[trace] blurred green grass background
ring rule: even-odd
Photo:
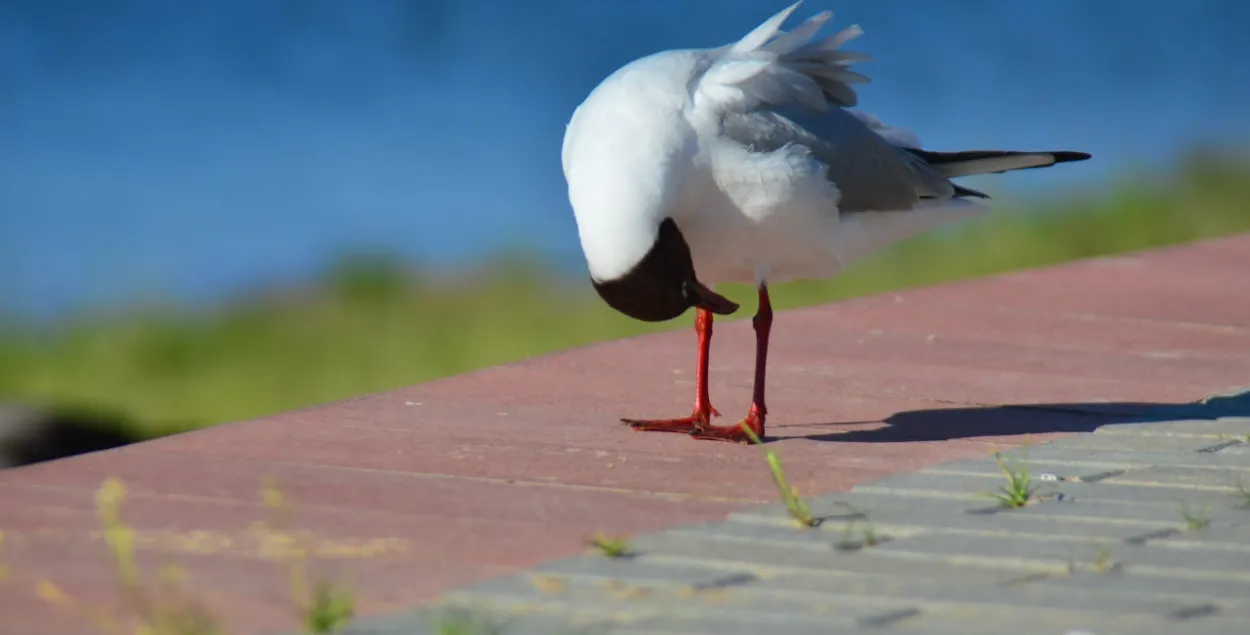
[[[117,424],[127,436],[146,438],[384,390],[600,340],[689,326],[685,317],[657,326],[630,321],[605,307],[581,278],[552,278],[544,267],[524,258],[504,259],[452,277],[426,277],[385,256],[346,257],[303,286],[236,299],[209,310],[193,311],[147,306],[81,314],[43,325],[0,318],[0,401],[118,413]],[[788,308],[896,289],[1250,230],[1250,161],[1200,153],[1181,161],[1170,174],[1130,177],[1092,193],[1066,193],[1027,203],[1000,204],[996,213],[900,243],[831,280],[790,283],[774,289],[775,305]],[[755,308],[751,289],[729,287],[727,295],[745,304],[736,319],[748,318]]]

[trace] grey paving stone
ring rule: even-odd
[[[798,529],[739,522],[711,524],[674,528],[673,532],[691,534],[695,540],[735,542],[743,546],[776,543],[811,551],[847,550],[855,548],[863,542],[866,529],[871,527],[872,537],[883,542],[902,540],[921,535],[938,534],[961,534],[990,537],[1027,537],[1034,540],[1061,541],[1120,541],[1146,533],[1153,533],[1170,527],[1160,524],[1111,523],[1094,521],[1050,518],[1011,518],[1009,514],[997,514],[979,518],[968,514],[945,525],[937,524],[927,526],[884,523],[860,524],[825,524],[816,529]],[[1171,526],[1179,526],[1180,517],[1178,513]]]
[[[813,513],[835,527],[856,515],[846,511],[848,506],[833,504],[838,500],[844,501],[874,524],[898,524],[923,525],[932,520],[932,524],[963,522],[961,516],[988,516],[996,521],[1017,522],[1014,518],[1046,516],[1054,518],[1161,526],[1183,525],[1180,499],[1128,502],[1108,501],[1097,497],[1083,498],[1068,496],[1061,501],[1052,498],[1042,503],[1015,509],[1004,508],[986,495],[970,495],[962,499],[954,499],[926,497],[923,491],[910,495],[901,494],[896,491],[881,492],[861,491],[872,487],[864,486],[850,492],[821,496],[810,500]],[[730,518],[736,521],[769,523],[788,528],[795,527],[781,504],[734,512]],[[1240,507],[1246,500],[1239,494],[1216,495],[1212,508],[1213,515],[1220,518],[1239,519],[1250,518],[1250,509]],[[1064,491],[1064,483],[1046,483],[1046,492],[1053,494]]]
[[[1250,452],[1245,451],[1249,446],[1241,442],[1215,452],[1175,452],[1153,451],[1134,452],[1104,449],[1072,448],[1057,444],[1047,444],[1031,447],[1025,452],[1015,452],[1010,455],[1015,459],[1027,464],[1035,471],[1042,471],[1037,466],[1043,464],[1086,467],[1094,466],[1104,469],[1127,468],[1145,466],[1188,466],[1212,469],[1223,469],[1250,470]],[[946,471],[948,466],[961,465],[960,469],[985,470],[982,466],[973,466],[971,461],[933,466],[927,470]],[[998,466],[990,460],[989,465],[996,470]],[[965,463],[969,463],[967,468],[961,467]]]
[[[912,624],[900,625],[881,633],[904,635],[1151,635],[1225,635],[1242,634],[1245,625],[1226,618],[1208,618],[1199,623],[1184,623],[1182,632],[1177,630],[1178,626],[1175,622],[1160,622],[1153,618],[1110,618],[1105,616],[1083,619],[1078,618],[1072,623],[1059,625],[1031,622],[1026,619],[1007,619],[990,622],[971,622],[963,620],[947,621],[940,616],[927,615],[925,619]]]
[[[1189,612],[1198,604],[1186,598],[1160,598],[1129,593],[1091,593],[1086,590],[1022,586],[1015,587],[963,586],[943,580],[871,579],[844,578],[841,585],[810,585],[810,579],[784,577],[757,580],[742,586],[681,594],[648,586],[612,585],[571,576],[539,584],[520,576],[496,580],[453,595],[454,602],[472,601],[509,611],[542,611],[576,615],[611,615],[616,621],[652,619],[702,619],[731,617],[736,622],[796,630],[815,626],[885,624],[894,616],[945,615],[986,624],[1047,623],[1056,626],[1090,622],[1091,614],[1110,613],[1117,619],[1135,615],[1166,619],[1168,615]]]
[[[815,584],[807,577],[780,576],[762,580],[752,586],[768,590],[786,597],[796,597],[801,594],[813,594],[870,605],[888,598],[916,604],[926,610],[965,608],[969,611],[987,612],[1053,608],[1078,611],[1153,614],[1163,615],[1182,610],[1197,604],[1194,598],[1161,596],[1124,591],[1111,587],[1099,590],[1037,585],[1024,583],[1012,585],[973,585],[953,584],[951,580],[871,577],[850,577],[828,580],[822,584]]]
[[[791,527],[779,527],[762,524],[721,522],[681,526],[670,529],[665,533],[688,534],[696,540],[734,543],[740,546],[774,544],[811,551],[832,551],[839,540],[839,535],[833,532]],[[635,548],[642,549],[640,545],[645,543],[635,543]]]
[[[1198,600],[1215,600],[1227,606],[1245,606],[1250,604],[1250,582],[1195,579],[1179,580],[1166,578],[1132,575],[1114,566],[1115,550],[1109,550],[1111,567],[1102,572],[1081,570],[1072,574],[1033,579],[1022,584],[1086,590],[1095,593],[1109,588],[1120,592]]]
[[[960,628],[967,628],[963,635],[1243,635],[1246,624],[1237,619],[1218,615],[1186,620],[1164,620],[1151,616],[1133,616],[1094,615],[1063,611],[1055,611],[1039,616],[1028,614],[1002,614],[991,617],[982,617],[975,621],[948,618],[944,615],[928,615],[914,627],[913,634],[927,634],[932,629],[942,629],[942,633],[958,633]],[[897,631],[882,631],[892,633]]]
[[[889,476],[864,484],[853,486],[851,493],[880,494],[927,498],[931,500],[958,500],[970,502],[977,501],[982,504],[988,501],[992,503],[992,499],[987,497],[997,486],[1000,480],[980,475],[954,474],[936,474],[915,472]]]
[[[1123,521],[1109,522],[1105,519],[1094,519],[1045,515],[1026,516],[1012,513],[1002,513],[989,516],[962,519],[960,523],[937,529],[933,533],[962,533],[966,534],[1011,536],[1027,535],[1037,538],[1078,541],[1092,540],[1111,541],[1125,540],[1144,534],[1162,531],[1177,525],[1175,521],[1167,522]]]
[[[456,607],[432,609],[359,619],[342,631],[342,635],[442,635],[446,634],[487,635],[604,635],[614,632],[617,623],[609,619],[586,619],[558,614],[522,614],[491,611],[488,607],[474,606],[468,614],[473,622],[455,621],[451,616]],[[454,630],[453,624],[462,624],[459,630]]]
[[[1104,425],[1094,431],[1094,435],[1118,435],[1209,438],[1218,440],[1229,437],[1240,437],[1244,440],[1250,433],[1250,418],[1238,417],[1228,417],[1216,419],[1196,419],[1142,423],[1123,423]]]
[[[1075,543],[1031,539],[1024,537],[1000,537],[948,534],[944,535],[925,535],[885,543],[865,552],[872,557],[882,558],[893,557],[936,560],[953,564],[976,562],[989,566],[1002,565],[1018,567],[1027,562],[1040,566],[1063,567],[1091,562],[1103,546],[1091,544],[1089,548],[1081,549]],[[1250,552],[1237,552],[1225,550],[1163,549],[1148,546],[1122,544],[1111,550],[1111,555],[1127,572],[1178,578],[1235,580],[1241,582],[1250,581]]]
[[[996,460],[988,459],[969,460],[937,465],[924,468],[915,474],[939,474],[953,476],[970,476],[1001,481],[1005,476],[1003,468],[1015,471],[1026,469],[1030,472],[1030,476],[1040,485],[1045,485],[1047,481],[1039,480],[1043,474],[1050,474],[1063,480],[1098,481],[1132,468],[1114,465],[1097,465],[1050,462],[1019,454],[1009,457],[1001,467]],[[1147,466],[1136,466],[1142,469]]]
[[[759,578],[757,573],[744,566],[737,569],[694,565],[678,565],[652,562],[634,558],[578,557],[546,563],[532,569],[535,574],[619,581],[634,586],[643,585],[651,589],[672,591],[686,589],[701,589],[724,588],[743,585]]]
[[[820,623],[853,627],[859,618],[866,618],[885,611],[909,608],[905,601],[895,601],[893,607],[884,601],[875,606],[823,596],[806,595],[786,596],[771,594],[747,593],[735,588],[682,592],[666,589],[653,589],[643,585],[613,584],[598,580],[589,581],[573,577],[551,576],[547,579],[535,579],[531,573],[488,581],[446,595],[450,602],[491,606],[495,611],[554,613],[590,618],[611,618],[617,621],[634,621],[646,618],[687,618],[728,617],[738,621],[790,622],[796,625]]]
[[[1244,622],[1219,615],[1181,621],[1171,620],[1162,621],[1156,616],[1115,616],[1067,612],[1041,620],[1031,611],[979,614],[965,612],[923,611],[911,609],[881,615],[879,621],[848,621],[821,618],[796,620],[787,615],[778,620],[770,616],[712,615],[693,617],[666,615],[616,620],[578,618],[563,614],[508,613],[479,611],[479,615],[487,615],[499,629],[474,631],[475,635],[678,635],[725,635],[771,633],[790,635],[840,635],[844,633],[886,633],[904,635],[1062,635],[1077,627],[1098,635],[1174,635],[1180,627],[1186,635],[1212,635],[1244,632]],[[439,635],[434,627],[439,611],[420,611],[360,620],[343,632],[347,635]]]
[[[1218,454],[1239,457],[1250,455],[1250,443],[1239,443],[1236,445],[1229,446],[1221,450]]]
[[[1214,520],[1210,526],[1196,530],[1182,532],[1150,541],[1152,547],[1183,550],[1196,549],[1250,552],[1250,525],[1243,523],[1221,523]]]
[[[1179,509],[1174,509],[1163,521],[1140,521],[1100,518],[1092,519],[1045,515],[1022,516],[996,506],[993,513],[970,513],[956,509],[940,509],[941,505],[930,504],[907,506],[908,498],[890,497],[898,508],[865,512],[861,520],[824,520],[814,531],[832,536],[834,540],[849,544],[863,539],[866,530],[879,539],[891,539],[925,533],[1015,534],[1026,533],[1062,539],[1088,539],[1119,540],[1178,526],[1181,520]],[[782,517],[743,514],[731,516],[731,522],[773,526],[772,531],[793,529],[793,523]],[[939,507],[930,511],[927,507]]]
[[[1063,498],[1080,500],[1135,503],[1166,503],[1177,504],[1183,501],[1193,504],[1228,504],[1237,492],[1235,486],[1194,488],[1181,483],[1146,486],[1127,484],[1110,484],[1104,481],[1093,483],[1060,481],[1060,482],[1036,482],[1037,494],[1047,498]],[[985,476],[954,474],[916,473],[889,477],[852,488],[853,493],[874,493],[934,499],[970,498],[984,495],[995,490],[1005,483],[1003,478],[996,479]]]
[[[693,534],[666,532],[662,535],[643,536],[638,539],[639,546],[646,551],[640,558],[648,561],[734,568],[746,566],[761,576],[802,573],[819,579],[827,577],[870,576],[944,579],[961,584],[992,584],[1005,583],[1047,571],[1067,571],[1060,567],[1045,567],[1026,562],[1016,569],[1006,566],[979,566],[974,563],[953,563],[917,560],[869,559],[854,552],[841,552],[834,550],[793,549],[781,543],[750,545],[704,540]]]
[[[857,492],[840,492],[804,499],[807,505],[822,527],[833,525],[841,526],[847,523],[869,521],[875,524],[899,523],[914,524],[930,519],[934,522],[944,522],[963,515],[991,514],[998,511],[999,506],[991,497],[980,495],[965,496],[958,498],[917,499]],[[790,529],[797,526],[781,502],[733,512],[727,519],[738,522],[763,523]]]
[[[858,624],[835,623],[819,619],[801,622],[787,621],[776,623],[764,619],[745,621],[739,618],[723,616],[709,616],[701,618],[692,618],[667,616],[642,619],[635,623],[623,625],[612,631],[612,635],[757,635],[782,632],[786,635],[827,635],[858,634],[864,632]]]
[[[1064,518],[1078,520],[1134,523],[1139,522],[1181,528],[1187,525],[1181,500],[1166,500],[1158,502],[1122,502],[1101,500],[1094,497],[1082,498],[1069,497],[1061,501],[1051,500],[1009,511],[1012,516],[1024,518],[1047,517],[1060,519]],[[1223,521],[1235,521],[1246,517],[1250,511],[1238,508],[1238,498],[1231,496],[1216,496],[1210,508],[1211,518]],[[1206,506],[1191,502],[1191,509],[1206,510]]]
[[[1086,433],[1065,437],[1046,444],[1040,444],[1034,447],[1039,448],[1051,445],[1068,449],[1091,449],[1127,452],[1193,452],[1210,448],[1227,442],[1232,439],[1213,437],[1182,437],[1157,435],[1093,434]],[[1010,450],[1007,454],[1019,453],[1019,450]]]
[[[1109,476],[1099,482],[1111,485],[1143,485],[1170,488],[1213,488],[1227,492],[1237,492],[1239,484],[1246,487],[1250,480],[1250,475],[1240,471],[1203,469],[1183,466],[1154,466],[1126,470],[1120,473]]]

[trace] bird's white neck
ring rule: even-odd
[[[563,157],[570,202],[573,206],[581,243],[592,278],[602,281],[612,280],[629,272],[653,247],[661,221],[679,211],[692,167],[691,159],[697,151],[697,139],[683,116],[683,101],[657,86],[626,81],[602,85],[578,108],[566,132]]]

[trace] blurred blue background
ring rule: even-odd
[[[583,267],[558,159],[561,137],[571,111],[597,82],[623,63],[660,49],[715,46],[735,40],[786,4],[761,0],[531,0],[226,0],[190,4],[163,0],[3,0],[0,8],[0,307],[33,317],[158,293],[192,303],[209,302],[260,281],[296,280],[344,249],[389,251],[432,267],[458,267],[502,250],[535,251],[576,276]],[[796,19],[828,8],[836,13],[831,29],[859,22],[867,32],[848,48],[875,56],[858,68],[875,80],[860,90],[862,108],[914,131],[931,148],[1080,149],[1096,158],[1074,169],[1042,170],[992,181],[993,192],[1092,186],[1126,170],[1164,165],[1197,141],[1243,144],[1249,135],[1250,3],[1241,1],[946,0],[942,2],[844,0],[804,3]]]

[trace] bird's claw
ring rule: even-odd
[[[760,413],[753,412],[742,421],[735,425],[729,426],[706,426],[689,432],[691,437],[700,440],[732,442],[747,445],[754,443],[751,437],[744,428],[749,428],[762,443],[764,435],[764,417]]]
[[[706,428],[709,424],[711,417],[720,415],[714,408],[696,409],[690,416],[672,419],[645,420],[622,418],[622,422],[637,431],[653,431],[687,433],[696,433]]]
[[[709,422],[712,416],[721,416],[715,409],[709,408],[705,410],[697,410],[690,416],[676,419],[646,420],[622,418],[621,421],[636,431],[651,431],[685,433],[695,439],[733,442],[743,444],[752,444],[751,437],[743,430],[744,425],[762,439],[764,431],[764,415],[754,409],[744,420],[734,425],[713,425]]]

